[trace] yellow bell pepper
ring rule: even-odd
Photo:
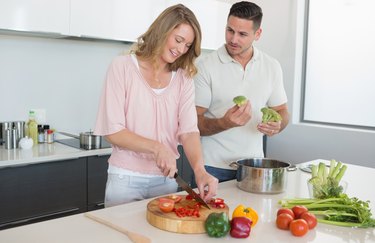
[[[250,226],[254,227],[256,224],[258,220],[258,214],[255,210],[250,207],[246,207],[243,205],[238,205],[234,210],[232,216],[232,218],[241,217],[245,217],[249,218],[252,222],[252,225]]]

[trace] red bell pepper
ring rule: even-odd
[[[230,235],[235,238],[247,238],[250,234],[251,229],[251,225],[252,223],[250,219],[246,217],[236,217],[231,220],[231,226]]]

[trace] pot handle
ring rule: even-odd
[[[233,168],[238,169],[238,163],[235,161],[231,162],[230,162],[229,166]]]
[[[292,171],[296,171],[297,169],[298,168],[294,165],[291,165],[287,168],[285,169],[289,172]]]

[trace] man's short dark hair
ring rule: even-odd
[[[254,25],[254,30],[258,30],[260,27],[263,15],[262,10],[259,6],[254,3],[246,1],[242,1],[234,4],[232,6],[229,13],[228,17],[233,16],[244,19],[251,20],[253,21]]]

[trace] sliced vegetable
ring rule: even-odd
[[[218,208],[225,208],[225,204],[224,199],[218,198],[212,198],[208,203],[211,207]]]
[[[166,197],[172,200],[176,203],[179,203],[182,199],[182,197],[178,195],[172,194],[173,195],[168,195],[170,196]]]
[[[251,229],[252,222],[249,218],[245,217],[236,217],[231,220],[231,224],[230,235],[235,238],[245,238],[249,237]]]
[[[220,213],[213,213],[209,214],[205,222],[205,229],[207,233],[210,237],[216,237],[214,238],[224,237],[228,233],[230,229],[230,225],[228,217],[226,213],[222,212]]]
[[[174,208],[174,204],[175,204],[173,200],[166,198],[161,198],[159,199],[159,203],[158,205],[160,210],[165,213],[172,212]]]

